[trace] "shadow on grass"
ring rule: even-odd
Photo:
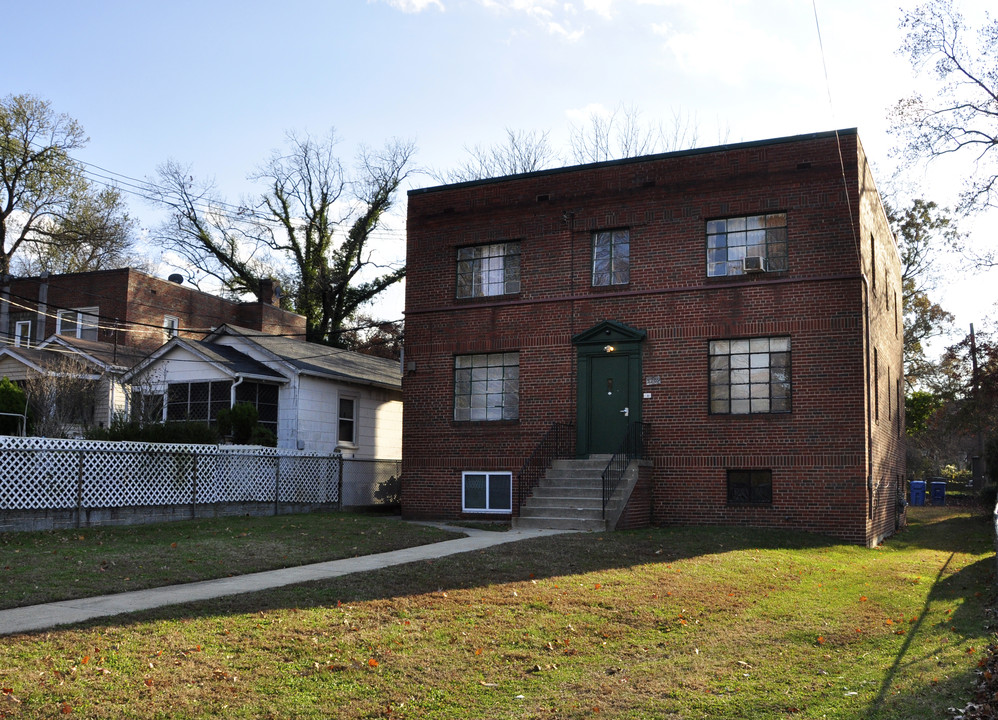
[[[842,544],[828,537],[784,531],[726,527],[673,527],[610,533],[574,533],[516,541],[480,550],[289,586],[144,611],[122,616],[92,620],[76,627],[103,626],[113,622],[124,626],[130,623],[311,607],[335,607],[339,604],[399,598],[443,591],[465,590],[490,585],[621,569],[654,563],[663,564],[706,555],[742,550],[833,548]]]
[[[899,548],[914,547],[954,553],[955,552],[979,554],[988,552],[992,545],[990,525],[992,520],[990,513],[980,506],[963,508],[947,507],[913,507],[908,509],[909,527],[887,540],[888,545]],[[986,530],[983,534],[982,527]]]
[[[940,568],[916,621],[909,627],[902,645],[894,661],[886,673],[878,693],[870,708],[869,718],[890,717],[883,714],[896,681],[905,669],[920,663],[932,663],[933,653],[929,652],[917,657],[910,657],[911,647],[921,630],[928,630],[925,626],[930,608],[935,604],[952,604],[955,609],[943,624],[949,624],[957,637],[961,637],[960,628],[978,628],[981,621],[980,602],[973,601],[981,595],[979,588],[986,587],[987,579],[992,572],[994,558],[984,558],[947,576],[950,566],[954,561],[955,551]],[[974,678],[974,672],[966,672],[947,679],[944,687],[937,689],[957,697],[965,696],[967,687]]]

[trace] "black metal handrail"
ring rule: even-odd
[[[549,428],[532,453],[524,463],[518,475],[518,504],[521,508],[533,490],[539,483],[552,460],[557,458],[572,457],[574,453],[574,423],[556,423]]]
[[[603,497],[603,516],[606,520],[606,510],[608,502],[615,492],[628,466],[633,461],[641,458],[643,454],[643,445],[645,430],[645,423],[635,422],[629,425],[623,441],[611,458],[602,475]]]

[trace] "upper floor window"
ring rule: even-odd
[[[32,324],[30,320],[15,321],[14,338],[14,343],[15,347],[29,347],[31,343],[31,326]]]
[[[615,230],[598,232],[593,234],[593,265],[592,286],[603,286],[625,284],[629,284],[629,230]]]
[[[709,377],[710,413],[717,414],[781,413],[791,411],[790,352],[790,337],[762,338],[709,341]]]
[[[178,336],[179,328],[179,318],[175,316],[164,315],[164,325],[163,323],[165,339],[168,340]]]
[[[58,311],[56,318],[56,334],[64,336],[90,340],[97,340],[98,321],[99,307],[94,307]]]
[[[786,270],[788,266],[787,251],[787,213],[772,213],[707,221],[707,277],[731,276],[764,271],[774,272]]]
[[[518,420],[519,400],[518,389],[519,367],[519,352],[455,356],[454,391],[455,398],[454,417],[455,421]]]
[[[492,296],[520,293],[520,245],[518,241],[460,248],[457,251],[457,298],[468,298]]]

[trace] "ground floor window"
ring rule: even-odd
[[[489,473],[485,472],[464,472],[462,480],[463,508],[464,512],[484,512],[507,513],[511,512],[512,490],[512,475],[508,472]]]
[[[338,441],[341,443],[352,444],[356,444],[356,435],[355,431],[356,421],[356,401],[352,398],[341,397],[339,400],[338,421]]]
[[[164,398],[164,394],[149,393],[138,390],[133,390],[131,396],[131,419],[141,424],[162,422],[163,418]]]
[[[727,500],[729,505],[772,505],[772,470],[727,470]]]
[[[278,401],[279,389],[277,385],[245,381],[236,386],[236,403],[250,403],[258,410],[258,424],[276,434],[278,427]]]
[[[218,411],[231,407],[231,381],[222,381],[187,383],[172,383],[168,385],[167,400],[167,421],[199,421],[214,424],[218,418]]]

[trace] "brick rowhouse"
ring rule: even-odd
[[[406,518],[508,517],[517,515],[517,472],[554,422],[575,423],[577,455],[605,449],[620,420],[604,414],[604,397],[618,391],[594,369],[616,351],[630,352],[629,403],[620,413],[645,425],[645,468],[625,514],[627,524],[731,524],[795,529],[826,534],[857,544],[875,545],[903,522],[904,440],[900,259],[857,132],[853,129],[663,154],[417,190],[409,192],[402,507]],[[487,515],[464,496],[466,472],[513,491],[505,513],[500,497]],[[469,391],[461,367],[487,364]],[[617,338],[620,348],[599,344],[600,333]]]

